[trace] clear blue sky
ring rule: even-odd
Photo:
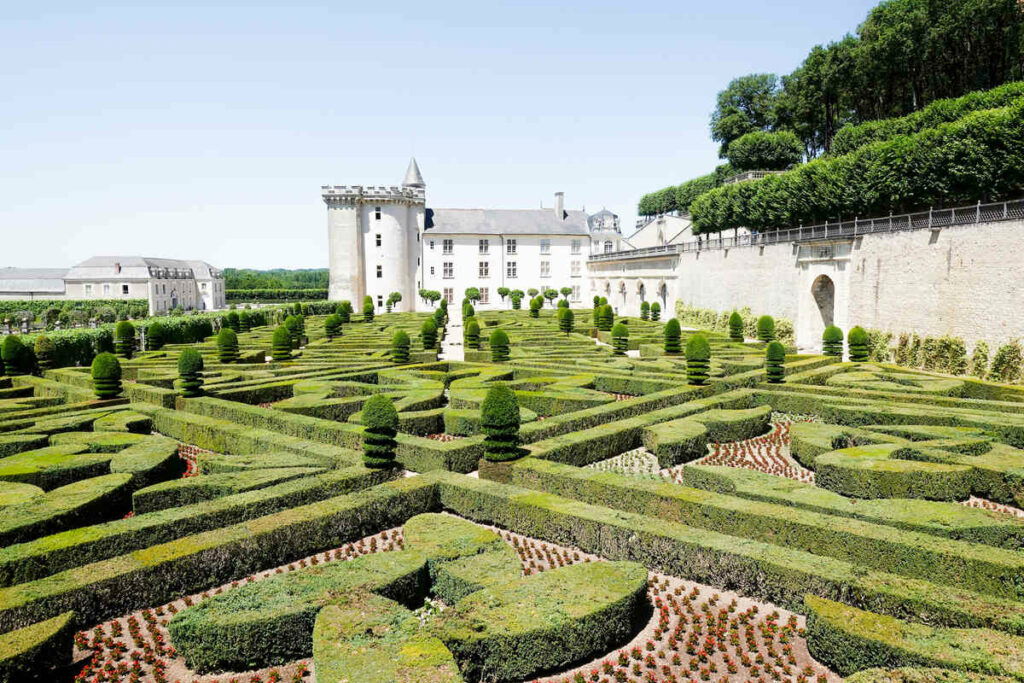
[[[174,2],[159,6],[140,1],[97,5],[86,2],[6,3],[0,23],[0,166],[0,266],[65,266],[98,253],[203,258],[222,267],[326,267],[325,212],[318,193],[320,184],[400,183],[410,154],[415,154],[426,179],[429,206],[534,208],[563,189],[569,208],[612,209],[631,227],[640,194],[709,171],[718,161],[706,127],[716,94],[732,77],[756,71],[790,72],[814,44],[834,39],[855,28],[876,0],[764,0],[621,2],[419,2],[362,0],[327,4]]]

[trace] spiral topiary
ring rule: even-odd
[[[849,330],[848,337],[848,352],[849,360],[853,362],[868,362],[870,350],[868,334],[861,326],[855,326]]]
[[[611,331],[613,354],[619,356],[626,355],[628,348],[628,342],[629,332],[628,327],[620,322],[614,325]]]
[[[351,302],[345,300],[340,302],[335,311],[337,315],[339,315],[343,324],[348,324],[351,320],[351,316],[353,309]]]
[[[40,371],[52,369],[55,367],[55,362],[54,353],[55,349],[54,342],[45,335],[41,334],[35,338],[34,349],[37,365]]]
[[[376,469],[387,469],[395,466],[396,437],[399,425],[398,413],[390,399],[382,394],[374,394],[362,405],[361,422],[364,427],[363,442],[363,462],[366,467]]]
[[[597,328],[601,331],[611,331],[614,321],[614,312],[611,306],[607,304],[603,304],[598,313]]]
[[[0,344],[0,352],[7,375],[13,376],[27,373],[31,371],[31,362],[30,355],[27,348],[22,341],[19,335],[10,334],[5,336]]]
[[[464,328],[464,341],[466,348],[477,350],[480,348],[480,327],[475,318],[471,318],[466,324]]]
[[[159,350],[167,343],[167,334],[166,329],[160,321],[154,321],[145,329],[146,337],[146,345],[148,350]]]
[[[232,310],[227,313],[225,317],[224,324],[237,334],[241,330],[240,321],[240,317],[237,312]]]
[[[374,322],[375,310],[371,296],[365,296],[363,303],[363,317],[365,322]]]
[[[652,302],[650,309],[650,319],[656,322],[660,320],[661,306],[658,302]]]
[[[560,308],[558,315],[559,330],[568,335],[573,332],[574,322],[574,314],[570,308]]]
[[[249,332],[253,328],[252,318],[248,311],[243,310],[239,314],[239,331],[243,333]]]
[[[410,339],[407,333],[401,330],[397,330],[393,336],[391,342],[391,357],[393,362],[400,364],[404,364],[410,362]]]
[[[768,315],[763,315],[757,320],[756,327],[758,340],[766,343],[775,339],[775,323],[773,318]]]
[[[114,332],[114,344],[117,355],[126,359],[130,359],[135,348],[135,327],[128,321],[121,321],[116,324]]]
[[[218,358],[221,363],[233,363],[239,361],[239,346],[236,332],[231,327],[224,327],[217,333],[216,342],[218,350]]]
[[[286,361],[291,359],[292,345],[291,335],[287,327],[281,325],[275,329],[272,338],[272,360],[277,361]]]
[[[489,389],[481,406],[481,432],[485,435],[484,446],[484,456],[489,462],[504,462],[516,459],[522,455],[519,448],[520,412],[516,395],[509,387],[501,383],[497,383]]]
[[[744,322],[742,317],[737,311],[733,311],[730,316],[728,321],[729,335],[731,341],[741,343],[744,341]]]
[[[543,299],[539,297],[535,297],[530,301],[529,310],[529,314],[531,318],[539,318],[539,313],[543,304]]]
[[[489,341],[492,362],[498,363],[508,361],[510,357],[510,346],[509,339],[506,333],[500,329],[495,329],[490,336]]]
[[[678,355],[682,353],[680,324],[676,318],[672,318],[666,324],[663,331],[664,337],[664,351],[666,355]]]
[[[709,377],[711,350],[707,340],[702,334],[695,334],[687,342],[685,351],[687,366],[687,378],[689,384],[697,386],[705,385]]]
[[[822,344],[823,354],[827,356],[840,357],[843,355],[843,333],[841,329],[834,325],[830,325],[825,328],[822,337]]]
[[[340,315],[335,313],[326,317],[324,321],[324,326],[325,334],[329,341],[334,339],[335,337],[342,336],[342,320]]]
[[[422,323],[420,332],[424,351],[436,350],[438,340],[437,327],[433,319],[428,318]]]
[[[766,346],[765,360],[765,364],[767,379],[768,383],[778,384],[784,382],[785,374],[784,366],[786,353],[785,348],[779,341],[772,341]]]
[[[650,319],[650,305],[648,301],[643,301],[640,305],[640,319],[646,321]]]
[[[179,380],[178,385],[181,396],[188,398],[202,396],[204,361],[198,350],[189,347],[181,353],[178,359],[178,370]]]
[[[121,379],[122,373],[120,364],[116,356],[108,352],[97,354],[91,365],[91,373],[95,395],[102,400],[115,398],[120,395],[122,388]]]

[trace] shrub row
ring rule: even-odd
[[[233,302],[259,301],[266,302],[324,300],[328,299],[328,289],[314,288],[316,289],[225,289],[226,301]]]

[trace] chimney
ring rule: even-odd
[[[564,212],[564,192],[555,192],[555,200],[554,211],[556,216],[559,220],[563,220],[565,215]]]

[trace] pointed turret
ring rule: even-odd
[[[425,188],[425,183],[419,169],[416,160],[412,156],[403,182],[403,187]]]

